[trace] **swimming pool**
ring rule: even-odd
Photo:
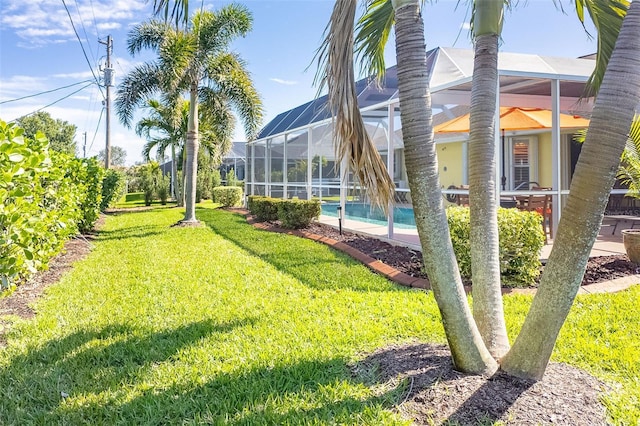
[[[346,203],[345,206],[344,218],[347,219],[357,220],[385,226],[387,225],[387,220],[382,210],[377,208],[373,209],[370,204],[358,203]],[[415,228],[415,221],[413,209],[409,207],[394,207],[394,226],[401,228]],[[322,214],[329,216],[337,217],[337,208],[340,203],[322,203]]]

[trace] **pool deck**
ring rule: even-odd
[[[343,229],[353,232],[374,236],[393,244],[405,246],[415,249],[420,250],[418,235],[415,229],[394,228],[394,232],[391,239],[387,234],[387,227],[370,223],[347,219],[343,219]],[[591,251],[590,257],[624,254],[626,253],[623,244],[621,230],[630,228],[623,223],[613,228],[605,221]],[[338,218],[321,214],[319,221],[334,227],[338,228]],[[543,248],[541,254],[541,259],[543,262],[548,258],[554,241],[550,240]],[[612,229],[616,232],[611,236]]]

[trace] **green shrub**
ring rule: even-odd
[[[514,286],[533,285],[540,272],[540,265],[539,254],[544,244],[544,235],[541,224],[542,217],[538,213],[509,209],[499,208],[498,212],[500,267],[502,278],[502,284],[506,286]],[[470,278],[471,274],[469,207],[448,207],[447,214],[451,237],[460,270],[462,276]]]
[[[282,200],[277,205],[278,218],[281,222],[283,227],[293,229],[303,228],[309,225],[313,219],[319,218],[321,208],[319,200]]]
[[[222,186],[222,182],[220,170],[216,169],[211,172],[211,182],[212,188],[216,188],[217,187]]]
[[[213,198],[215,202],[220,204],[225,207],[230,207],[237,206],[241,204],[243,192],[241,188],[237,187],[230,187],[221,186],[213,188]]]
[[[249,196],[249,211],[255,216],[258,221],[274,221],[278,220],[278,204],[284,200],[261,196]]]
[[[108,169],[105,173],[102,184],[102,198],[100,206],[100,210],[103,211],[114,204],[116,202],[124,195],[126,179],[124,173],[114,169]]]
[[[170,177],[167,175],[162,175],[159,179],[157,183],[157,195],[161,202],[161,205],[166,205],[170,194]]]
[[[80,232],[84,233],[92,230],[99,216],[101,210],[102,190],[102,186],[104,174],[104,170],[95,158],[87,159],[74,159],[71,161],[75,162],[80,169],[78,176],[79,180],[74,183],[80,188],[83,195],[80,205],[82,212],[82,216],[79,221],[78,225]]]
[[[91,229],[98,218],[102,187],[102,170],[95,160],[76,159],[67,154],[49,151],[48,141],[39,131],[33,139],[24,138],[22,128],[0,121],[0,168],[3,172],[0,176],[0,287],[6,288],[16,284],[33,273],[46,267],[50,258],[57,254],[67,238],[81,230]]]

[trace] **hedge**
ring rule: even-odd
[[[282,199],[273,198],[261,196],[249,196],[248,201],[248,207],[251,213],[255,216],[258,221],[274,221],[278,220],[278,203],[282,202]]]
[[[277,204],[277,210],[278,218],[281,222],[283,227],[293,229],[303,228],[309,225],[313,219],[317,219],[321,212],[320,202],[317,200],[281,200],[283,201]]]
[[[213,189],[213,200],[218,203],[225,207],[231,207],[240,205],[242,201],[243,189],[239,187],[219,186]]]
[[[79,231],[90,229],[98,218],[102,183],[102,170],[94,159],[86,160],[74,158],[66,154],[49,152],[47,139],[39,132],[34,139],[24,138],[22,128],[0,121],[0,206],[0,286],[4,289],[15,285],[36,271],[46,268],[50,259],[60,251],[65,240]]]
[[[514,209],[498,208],[499,245],[500,267],[503,285],[510,286],[534,285],[536,279],[539,275],[541,266],[539,255],[544,244],[545,238],[541,224],[542,218],[538,213]],[[448,207],[447,213],[451,238],[462,277],[471,277],[470,232],[470,216],[468,207]]]
[[[248,210],[260,221],[274,221],[279,220],[283,227],[295,229],[302,228],[308,226],[311,221],[319,217],[321,211],[320,202],[317,200],[286,200],[261,196],[248,196]]]

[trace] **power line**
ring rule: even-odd
[[[84,47],[73,22],[73,20],[65,1],[66,0],[61,0],[64,6],[69,18],[74,32],[79,42],[84,56],[90,68],[92,74],[95,80],[98,85],[100,91],[104,98],[104,94],[100,85],[98,77],[96,75],[90,62]]]
[[[91,152],[92,147],[95,141],[99,128],[103,114],[105,110],[104,106],[101,110],[97,125],[95,130],[93,138],[91,144],[89,148],[89,152]]]
[[[90,0],[90,3],[93,17],[93,21],[96,33],[96,37],[99,39],[101,38],[98,32],[98,26],[96,20],[94,7],[93,2],[94,1]]]
[[[95,62],[97,61],[96,56],[91,48],[91,44],[89,42],[89,37],[86,30],[79,7],[78,2],[78,0],[74,0],[76,5],[76,8],[78,15],[83,32],[85,34],[85,38],[89,46],[89,50],[91,54],[94,61]]]
[[[90,82],[90,83],[73,92],[72,92],[61,98],[36,110],[27,114],[21,116],[15,119],[10,121],[10,122],[14,122],[21,118],[34,114],[59,102],[66,99],[75,94],[94,84],[94,82]]]
[[[38,96],[67,88],[77,85],[85,83],[90,82],[93,84],[93,80],[86,80],[79,82],[53,89],[41,92],[35,94],[29,95],[14,99],[12,99],[0,102],[0,104],[2,104],[23,100],[29,98]]]

